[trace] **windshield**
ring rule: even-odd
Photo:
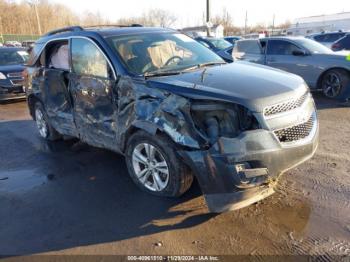
[[[210,63],[225,63],[222,59],[214,53],[193,39],[182,34],[174,33],[144,33],[142,34],[111,37],[107,39],[109,43],[112,47],[119,55],[132,73],[139,75],[145,75],[146,73],[179,71],[199,65]]]
[[[213,46],[214,45],[217,49],[222,50],[226,49],[232,46],[233,45],[229,42],[223,39],[215,38],[206,38],[206,41],[210,42]]]
[[[297,39],[296,42],[298,43],[311,52],[311,53],[316,54],[329,54],[333,52],[332,50],[321,44],[313,40],[308,39],[304,38],[306,39]]]
[[[26,63],[29,57],[29,55],[26,51],[18,50],[0,50],[0,66],[15,65],[22,64]]]

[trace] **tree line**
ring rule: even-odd
[[[151,26],[172,27],[177,20],[175,15],[168,11],[160,9],[152,9],[145,12],[141,16],[126,18],[121,18],[114,21],[105,18],[98,12],[87,12],[82,15],[78,15],[71,10],[67,6],[57,3],[52,3],[48,0],[29,0],[20,2],[12,0],[0,0],[0,34],[11,34],[34,35],[38,35],[52,30],[67,26],[76,25],[89,26],[87,25],[130,24],[141,24],[147,26]],[[221,14],[215,16],[212,20],[213,24],[222,24],[225,29],[225,35],[243,33],[243,28],[234,25],[232,16],[224,8]],[[267,28],[267,25],[258,25],[244,29],[248,33],[252,31]],[[290,23],[286,22],[285,24],[277,26],[275,28],[288,27]]]

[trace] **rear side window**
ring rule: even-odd
[[[72,68],[75,73],[79,75],[87,75],[106,78],[108,77],[109,68],[108,67],[108,63],[102,52],[90,41],[86,39],[72,38]]]
[[[261,47],[258,40],[252,40],[250,41],[237,41],[236,44],[235,48],[235,52],[251,54],[261,54],[262,52]]]
[[[314,37],[315,40],[319,42],[324,42],[325,36],[326,35],[318,35]]]
[[[299,50],[300,50],[300,48],[290,42],[281,40],[271,40],[268,42],[267,49],[267,54],[270,55],[292,55],[294,51]]]
[[[317,36],[315,38],[316,41],[330,43],[337,41],[337,40],[345,35],[345,33],[334,33],[330,34],[326,34]]]
[[[350,35],[348,35],[346,36],[339,41],[340,45],[345,49],[350,50]]]

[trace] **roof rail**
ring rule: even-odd
[[[84,28],[96,28],[101,27],[99,28],[108,27],[144,27],[140,24],[136,24],[126,25],[119,25],[111,24],[108,24],[104,25],[92,25],[82,27]]]
[[[66,27],[59,29],[51,31],[44,35],[45,36],[50,36],[61,33],[68,32],[72,32],[83,31],[84,29],[80,26],[69,26],[71,27]]]

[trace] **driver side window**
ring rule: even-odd
[[[288,41],[280,40],[269,40],[267,47],[267,55],[293,55],[293,52],[296,51],[301,51],[301,49],[292,43]]]
[[[102,52],[89,40],[76,38],[77,39],[72,39],[72,68],[75,73],[79,75],[87,75],[99,77],[108,78],[109,66],[107,61]]]

